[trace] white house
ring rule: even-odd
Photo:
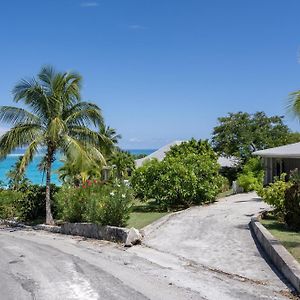
[[[143,158],[135,160],[135,164],[137,168],[141,166],[147,160],[153,159],[155,158],[160,161],[162,161],[166,155],[166,154],[170,149],[170,148],[175,145],[179,145],[184,141],[175,141],[162,147],[156,151],[149,155]],[[221,157],[218,158],[218,162],[221,166],[222,167],[235,167],[235,166],[238,162],[236,158],[229,158],[221,156]]]
[[[282,146],[267,149],[254,152],[253,154],[262,158],[265,172],[265,176],[264,183],[267,184],[273,181],[274,176],[280,176],[280,174],[285,173],[289,174],[293,170],[297,168],[300,170],[300,143],[293,143],[295,144],[290,144]]]

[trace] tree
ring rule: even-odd
[[[135,170],[131,179],[131,184],[137,197],[142,200],[155,199],[162,209],[177,207],[187,207],[193,204],[200,204],[206,202],[212,202],[220,191],[224,179],[219,173],[220,166],[217,161],[217,156],[207,141],[200,141],[192,140],[172,147],[163,160],[159,162],[158,160],[154,159],[146,161],[142,166]]]
[[[98,134],[89,128],[90,125],[97,127],[103,122],[102,114],[100,109],[97,105],[87,102],[81,101],[80,91],[82,78],[78,73],[68,72],[64,73],[56,72],[50,65],[42,68],[37,77],[30,80],[22,80],[13,88],[14,102],[23,102],[29,109],[7,106],[0,106],[0,121],[11,124],[12,128],[0,137],[0,158],[4,158],[16,148],[27,147],[18,170],[22,173],[40,147],[44,148],[46,152],[44,159],[44,163],[46,174],[46,191],[45,195],[46,209],[46,224],[54,224],[51,209],[50,189],[51,179],[51,172],[52,164],[55,160],[55,156],[58,150],[65,154],[69,160],[79,156],[84,160],[91,160],[93,155],[104,162],[103,154],[95,147],[98,145]]]
[[[227,156],[234,156],[240,158],[244,161],[248,160],[252,152],[263,149],[287,144],[294,141],[297,138],[295,134],[291,132],[287,125],[283,124],[283,116],[273,116],[269,117],[263,112],[257,112],[253,114],[242,112],[230,113],[225,117],[218,118],[219,124],[214,128],[212,142],[215,151]]]
[[[23,185],[28,185],[26,184],[30,183],[24,172],[21,172],[19,171],[21,163],[22,163],[23,156],[20,156],[19,158],[9,171],[6,174],[6,176],[9,180],[8,185],[10,189],[17,190]]]
[[[112,166],[116,176],[118,179],[125,178],[129,175],[130,172],[134,170],[135,166],[135,163],[133,157],[129,152],[118,150],[116,150],[112,155],[110,160],[109,162]]]
[[[116,129],[113,128],[109,126],[107,126],[103,123],[102,123],[99,129],[99,140],[102,145],[102,152],[105,154],[106,158],[109,158],[113,153],[116,148],[117,145],[119,140],[121,139],[121,135],[117,133]]]

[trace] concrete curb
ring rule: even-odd
[[[286,278],[297,291],[300,292],[300,265],[294,258],[278,240],[259,222],[259,217],[253,217],[250,222],[249,225],[258,241],[267,254],[270,259],[274,265]]]
[[[60,226],[53,226],[42,224],[31,227],[35,230],[42,230],[54,233],[58,233],[62,234],[80,236],[102,240],[105,240],[113,242],[118,242],[125,243],[130,229],[125,228],[110,226],[102,226],[97,224],[89,223],[66,223]]]

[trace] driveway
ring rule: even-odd
[[[143,245],[126,249],[119,245],[106,242],[34,231],[14,230],[3,228],[0,232],[0,281],[1,299],[88,299],[170,299],[174,300],[181,299],[287,299],[290,295],[287,286],[276,274],[262,256],[251,236],[248,226],[251,216],[266,207],[254,194],[244,194],[225,198],[210,206],[196,207],[166,217],[146,228],[146,239]]]

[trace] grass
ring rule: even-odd
[[[274,237],[278,239],[282,244],[294,257],[299,263],[300,261],[300,232],[296,232],[288,229],[285,224],[278,221],[274,218],[269,217],[266,219],[262,219],[261,222],[271,233]]]
[[[158,219],[168,214],[168,212],[132,212],[130,215],[130,219],[129,219],[127,227],[129,228],[133,227],[139,229],[140,229],[146,226],[147,225],[152,223]]]
[[[133,207],[133,211],[130,215],[130,219],[129,219],[127,227],[129,228],[133,227],[139,229],[140,229],[152,223],[162,217],[171,212],[161,211],[160,211],[158,206],[154,199],[151,199],[145,202],[143,202],[135,198],[135,202]],[[217,199],[228,196],[232,194],[232,190],[230,190],[225,192],[221,193],[217,196]],[[183,209],[185,209],[185,207],[178,207],[172,211],[177,211]]]

